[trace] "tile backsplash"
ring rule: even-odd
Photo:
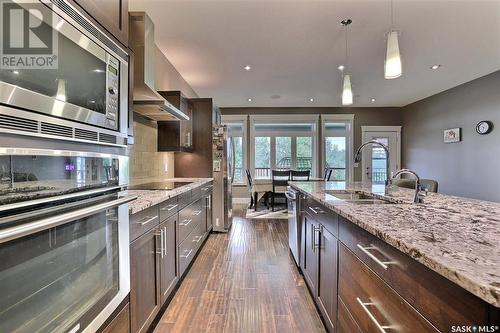
[[[157,152],[157,138],[158,134],[156,122],[151,121],[138,116],[134,120],[134,144],[128,147],[130,162],[130,184],[132,185],[149,182],[154,178],[169,178],[174,176],[174,152]]]

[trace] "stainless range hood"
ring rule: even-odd
[[[129,18],[130,40],[131,47],[134,53],[134,78],[133,101],[134,111],[150,119],[157,121],[189,120],[189,116],[184,113],[169,102],[155,91],[155,55],[154,32],[154,24],[145,12],[129,12]]]

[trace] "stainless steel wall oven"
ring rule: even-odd
[[[51,32],[57,44],[57,66],[53,68],[11,68],[7,66],[0,66],[0,131],[67,139],[79,141],[89,141],[110,144],[123,144],[127,136],[128,120],[128,65],[129,57],[127,51],[117,44],[98,27],[92,24],[76,7],[65,1],[57,0],[40,0],[40,4],[37,8],[43,15],[41,25]],[[29,9],[30,2],[15,1],[11,3],[19,11],[23,11],[27,17],[34,15]]]
[[[72,332],[95,332],[126,297],[130,291],[129,270],[129,234],[128,203],[135,198],[128,197],[125,188],[128,178],[128,157],[108,154],[36,149],[22,149],[0,148],[0,296],[0,332]]]

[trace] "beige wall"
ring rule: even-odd
[[[439,184],[439,191],[443,193],[500,202],[500,179],[498,175],[500,168],[500,156],[499,152],[500,134],[500,98],[499,90],[500,84],[500,71],[494,73],[409,105],[404,108],[403,117],[402,149],[403,165],[416,171],[420,176],[437,180]],[[462,128],[462,141],[458,143],[444,144],[443,139],[443,130],[457,127]],[[475,132],[476,124],[482,120],[488,120],[493,122],[496,127],[489,135],[480,135]]]
[[[157,152],[157,127],[156,122],[151,121],[140,116],[136,116],[134,122],[134,145],[128,146],[130,161],[130,183],[131,185],[149,182],[154,178],[169,177],[173,177],[174,173],[174,153]],[[167,171],[164,170],[167,166]]]
[[[258,115],[295,114],[354,114],[354,129],[353,133],[354,141],[354,149],[360,146],[362,137],[361,126],[402,126],[402,119],[401,108],[362,108],[358,107],[342,108],[335,107],[327,108],[298,108],[291,107],[287,108],[220,108],[223,115],[235,114]],[[247,189],[235,189],[235,197],[243,197],[248,195]],[[354,181],[361,181],[361,167],[354,168]],[[247,156],[249,156],[250,143],[248,141],[247,146]],[[321,170],[319,160],[317,164]],[[250,133],[249,128],[246,133]]]
[[[134,113],[134,144],[128,147],[130,159],[130,184],[136,184],[149,182],[154,178],[166,178],[174,176],[174,153],[162,152],[157,152],[157,137],[158,133],[156,123]],[[199,97],[196,93],[182,77],[157,47],[156,49],[156,71],[155,82],[157,90],[180,90],[186,97]],[[168,171],[164,170],[166,166]]]

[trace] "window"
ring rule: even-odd
[[[331,181],[353,181],[353,167],[352,162],[353,156],[352,139],[353,115],[322,115],[322,127],[323,157],[324,169],[329,168],[333,170],[330,178]]]
[[[310,170],[312,177],[315,173],[315,167],[317,124],[318,115],[308,115],[292,116],[288,115],[284,121],[282,116],[251,116],[251,141],[255,147],[251,150],[252,171],[255,178],[271,178],[271,170],[287,170],[291,169],[298,170]]]
[[[247,167],[246,159],[247,125],[247,116],[235,115],[222,115],[222,123],[227,126],[229,130],[229,134],[233,141],[235,156],[235,163],[234,184],[246,184],[246,177],[245,170]]]

